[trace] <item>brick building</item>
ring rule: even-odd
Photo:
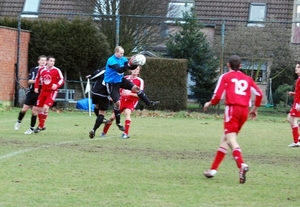
[[[48,18],[51,14],[52,13],[78,13],[82,12],[82,9],[76,0],[37,0],[33,1],[27,0],[1,0],[0,3],[0,16],[12,17],[16,17],[20,15],[23,12],[22,17],[44,18]]]
[[[217,34],[220,34],[222,19],[226,20],[226,28],[229,29],[237,25],[241,22],[248,24],[248,26],[255,26],[253,21],[264,21],[270,19],[277,21],[292,21],[295,15],[293,13],[299,3],[297,4],[298,0],[233,0],[221,1],[203,0],[199,1],[195,0],[195,7],[197,14],[198,18],[206,18],[205,22],[210,22],[217,25]]]
[[[215,36],[214,40],[222,38],[216,38],[221,36],[225,37],[229,30],[233,29],[237,26],[242,24],[247,26],[249,29],[258,27],[263,28],[265,25],[264,21],[273,21],[285,27],[288,33],[287,42],[290,42],[290,46],[293,50],[294,54],[296,60],[300,60],[300,49],[299,45],[300,41],[300,23],[295,23],[300,20],[300,0],[233,0],[223,1],[201,0],[202,1],[195,0],[195,8],[197,15],[197,17],[206,23],[215,25]],[[252,74],[256,74],[257,71],[260,75],[259,82],[261,90],[265,91],[269,82],[269,76],[271,69],[271,65],[270,60],[266,60],[260,67],[258,63],[251,63],[254,67],[250,69],[254,71]],[[250,61],[244,59],[243,65],[250,65]],[[264,100],[264,103],[271,101],[269,100]],[[224,51],[224,56],[226,56],[226,51]]]
[[[28,59],[28,49],[30,37],[30,32],[22,30],[20,32],[20,41],[18,41],[18,30],[13,28],[1,27],[0,25],[0,74],[1,72],[0,81],[1,85],[0,96],[0,104],[4,106],[8,105],[12,105],[13,101],[15,100],[16,76],[16,70],[17,64],[19,65],[18,76],[20,81],[20,85],[25,86],[23,87],[28,87],[27,83],[28,69],[27,71]],[[18,51],[18,47],[21,49]]]
[[[28,75],[28,49],[30,37],[30,32],[22,30],[20,33],[19,66],[18,71],[19,85],[16,81],[16,65],[18,61],[18,30],[10,28],[0,27],[0,70],[1,74],[0,80],[3,88],[0,91],[0,104],[5,106],[22,105],[22,101],[24,101],[25,91],[19,88],[28,87],[27,81]],[[70,13],[70,18],[75,15],[73,13],[80,13],[82,10],[76,0],[65,0],[61,1],[47,0],[38,0],[34,1],[26,0],[0,0],[0,17],[18,17],[20,14],[22,18],[45,18],[68,17],[65,13]]]
[[[221,35],[222,26],[223,22],[225,26],[225,32],[235,27],[240,24],[244,24],[250,27],[264,27],[264,21],[272,21],[283,24],[289,29],[291,47],[295,48],[297,58],[300,59],[300,54],[298,46],[300,43],[300,23],[295,23],[300,20],[300,0],[240,0],[218,1],[205,0],[199,1],[195,0],[195,8],[197,15],[197,17],[206,23],[215,25],[215,36]]]

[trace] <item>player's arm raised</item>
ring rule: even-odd
[[[93,80],[98,78],[105,73],[105,67],[103,67],[94,71],[93,72],[92,74],[86,76],[87,79]]]
[[[118,63],[111,65],[107,65],[114,70],[119,73],[123,73],[128,69],[133,70],[137,68],[137,65],[133,65],[132,66],[131,61],[127,62],[126,62],[123,64],[125,65],[120,67]]]

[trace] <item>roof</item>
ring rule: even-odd
[[[203,19],[202,21],[207,24],[216,24],[219,30],[221,29],[220,25],[222,24],[222,20],[225,20],[227,29],[238,24],[243,23],[247,23],[248,20],[250,4],[253,3],[267,3],[267,19],[271,19],[277,21],[292,21],[293,18],[292,13],[293,15],[294,0],[254,0],[256,1],[250,0],[228,0],[224,1],[204,0],[195,0],[195,8],[197,15],[199,19]]]
[[[42,17],[50,17],[50,13],[58,15],[58,13],[62,13],[59,15],[63,15],[65,16],[67,14],[72,15],[80,13],[83,13],[83,9],[78,2],[79,1],[73,0],[40,0],[41,2],[39,12],[39,16]],[[3,16],[16,17],[22,12],[25,2],[25,0],[2,0],[0,4],[0,16]]]

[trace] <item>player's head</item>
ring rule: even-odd
[[[230,57],[228,63],[228,67],[232,68],[231,69],[236,71],[240,69],[241,67],[241,60],[239,56],[235,55],[234,55]]]
[[[295,73],[298,75],[300,75],[300,62],[297,62],[295,68]]]
[[[124,53],[124,49],[120,46],[117,46],[114,51],[115,56],[118,58],[119,58],[123,57]]]
[[[54,57],[50,55],[50,56],[47,57],[47,67],[51,68],[52,67],[54,66],[55,62],[55,58]]]
[[[137,66],[137,68],[133,70],[130,70],[130,75],[139,76],[140,76],[140,72],[141,66]]]
[[[40,67],[42,67],[46,65],[47,57],[44,55],[42,55],[38,57],[38,63]]]

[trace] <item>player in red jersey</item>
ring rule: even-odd
[[[121,89],[120,92],[121,97],[120,102],[120,110],[121,114],[124,110],[125,118],[125,130],[121,137],[125,139],[130,138],[129,134],[129,130],[131,122],[131,112],[134,110],[138,103],[139,99],[137,93],[125,89]],[[140,66],[139,66],[135,69],[130,71],[130,75],[123,77],[130,81],[135,85],[139,87],[141,89],[139,90],[144,90],[144,81],[143,79],[139,77],[140,71]],[[115,117],[113,113],[110,119],[110,121],[106,123],[103,129],[102,136],[104,136],[108,131],[112,123],[115,119]]]
[[[294,96],[294,101],[289,113],[287,117],[287,121],[288,121],[292,129],[293,142],[289,145],[287,146],[292,147],[300,147],[299,136],[298,120],[300,116],[300,63],[297,63],[295,69],[295,73],[297,74],[298,78],[296,82],[295,88],[295,92],[289,92],[289,96],[290,95]]]
[[[231,56],[227,65],[230,71],[220,76],[216,87],[212,99],[204,105],[204,111],[206,111],[210,105],[215,105],[219,102],[225,92],[225,102],[224,127],[224,133],[221,139],[221,143],[217,151],[213,162],[210,169],[203,174],[208,178],[212,178],[216,175],[218,167],[224,158],[229,147],[232,151],[232,155],[236,162],[237,166],[239,169],[239,180],[241,184],[246,182],[246,173],[249,169],[248,165],[244,163],[240,146],[237,142],[237,136],[247,119],[249,114],[252,119],[256,118],[258,108],[261,104],[262,98],[262,92],[253,80],[252,78],[239,71],[241,67],[241,61],[238,55]],[[253,107],[249,113],[249,107],[251,103],[251,96],[252,92],[255,96],[255,101]]]
[[[32,112],[30,127],[24,134],[32,134],[34,131],[34,127],[36,123],[37,115],[37,110],[36,103],[37,105],[38,94],[34,92],[34,85],[38,70],[43,67],[45,67],[46,61],[46,56],[42,55],[38,57],[38,66],[31,68],[31,69],[28,75],[29,90],[27,94],[26,95],[26,99],[24,104],[18,116],[18,120],[15,125],[15,130],[19,130],[22,121],[27,111],[31,108]]]
[[[114,112],[115,116],[116,124],[121,131],[124,131],[125,129],[120,122],[120,88],[122,88],[130,90],[135,91],[142,101],[143,101],[149,106],[153,106],[157,105],[160,101],[150,101],[144,92],[130,82],[124,78],[124,72],[128,69],[132,70],[136,68],[138,64],[133,64],[134,60],[134,56],[128,61],[124,56],[124,50],[122,46],[117,46],[114,51],[114,54],[107,59],[104,77],[104,81],[111,99],[114,104]]]
[[[52,56],[48,56],[46,66],[40,69],[39,69],[34,87],[34,90],[37,94],[39,91],[39,86],[41,82],[41,86],[42,85],[40,94],[38,98],[37,105],[39,113],[38,114],[39,124],[37,128],[36,128],[34,132],[37,133],[41,131],[41,130],[45,130],[45,122],[48,116],[49,109],[53,104],[57,95],[58,91],[58,89],[62,86],[64,82],[64,78],[60,69],[54,66],[55,62],[55,58]]]

